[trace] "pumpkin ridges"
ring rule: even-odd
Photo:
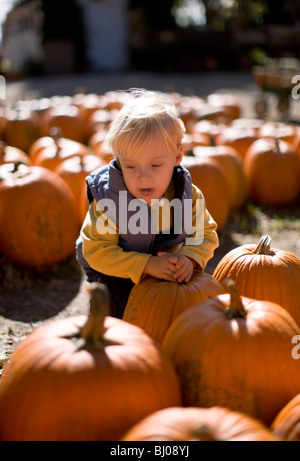
[[[90,328],[89,319],[83,315],[50,322],[36,329],[17,346],[3,372],[0,385],[0,440],[41,440],[45,441],[72,440],[118,440],[129,427],[147,415],[162,408],[174,405],[181,405],[181,401],[177,377],[171,363],[154,342],[140,329],[121,320],[108,316],[104,317],[103,329],[95,333],[94,325]],[[96,339],[95,345],[90,340],[92,336]],[[102,344],[99,349],[99,337]],[[91,302],[91,313],[94,306]]]
[[[1,222],[0,237],[0,246],[3,253],[15,263],[28,266],[47,265],[62,261],[71,255],[74,251],[75,242],[78,235],[78,225],[74,200],[69,188],[61,178],[44,168],[21,165],[20,171],[11,174],[0,183],[0,218]]]
[[[173,321],[186,309],[210,296],[224,292],[224,288],[211,275],[204,272],[194,271],[191,281],[186,284],[179,284],[176,282],[169,282],[151,277],[147,277],[132,289],[123,315],[123,319],[142,328],[153,338],[160,344],[166,332]]]
[[[286,441],[300,441],[300,393],[292,399],[279,411],[271,425],[271,429],[275,435],[280,437]]]
[[[184,406],[196,406],[205,407],[215,405],[223,405],[236,411],[242,411],[261,420],[266,424],[270,424],[278,410],[294,395],[299,392],[300,369],[291,356],[291,338],[300,332],[299,328],[287,311],[277,304],[241,297],[247,313],[246,319],[227,320],[225,310],[230,300],[229,295],[220,294],[214,298],[210,298],[182,313],[170,327],[162,343],[162,348],[171,359],[180,378],[183,402]]]
[[[253,143],[247,151],[244,161],[244,171],[248,185],[248,193],[250,198],[257,203],[264,203],[270,205],[285,205],[293,202],[298,196],[300,187],[299,182],[300,162],[296,152],[290,144],[285,141],[271,138],[260,138]]]
[[[133,427],[122,437],[121,441],[212,441],[278,441],[280,439],[273,435],[271,431],[260,422],[244,414],[231,411],[224,407],[199,408],[195,407],[184,408],[178,407],[172,407],[172,408],[161,410],[149,416],[141,421]]]
[[[260,243],[257,245],[247,244],[237,247],[229,252],[220,260],[215,269],[213,275],[221,284],[225,278],[230,278],[235,281],[241,294],[248,297],[271,301],[279,304],[283,307],[291,314],[298,324],[300,324],[300,304],[299,297],[300,287],[299,283],[300,279],[300,259],[295,255],[288,251],[269,247],[271,240],[263,236]],[[267,254],[262,254],[258,247],[262,248],[262,252]]]

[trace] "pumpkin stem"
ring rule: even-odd
[[[256,248],[252,253],[254,254],[261,255],[273,255],[276,253],[275,252],[271,250],[270,246],[271,242],[271,237],[268,235],[263,235],[260,240]]]
[[[213,435],[212,430],[208,425],[204,424],[200,424],[200,425],[195,426],[192,431],[192,440],[190,441],[216,441],[216,440]]]
[[[5,142],[1,140],[0,143],[0,157],[3,158],[5,154],[5,150],[6,144]]]
[[[280,152],[281,154],[281,151],[279,143],[279,139],[276,137],[274,138],[275,142],[276,148],[279,154]]]
[[[215,138],[213,135],[209,135],[209,137],[210,141],[209,146],[214,147],[216,147],[216,143]]]
[[[49,133],[50,137],[52,137],[54,141],[56,148],[56,155],[59,155],[59,153],[61,149],[59,142],[62,137],[63,137],[62,130],[60,127],[56,126],[50,128]]]
[[[229,279],[225,279],[222,283],[222,284],[226,290],[230,293],[230,303],[225,312],[226,316],[228,319],[240,317],[238,318],[246,318],[246,311],[242,303],[241,298],[235,283],[233,280]]]
[[[103,349],[104,345],[104,339],[103,337],[106,330],[104,324],[104,318],[110,314],[109,295],[108,291],[105,285],[96,282],[91,284],[89,288],[90,294],[90,312],[87,321],[80,331],[80,337],[85,341],[84,348]]]

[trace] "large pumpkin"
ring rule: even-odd
[[[267,234],[261,237],[258,245],[250,244],[246,244],[238,247],[230,251],[220,260],[215,269],[213,275],[221,283],[227,278],[233,279],[235,282],[241,295],[249,297],[274,302],[285,308],[300,326],[300,259],[295,255],[288,251],[271,247],[271,239]]]
[[[209,299],[187,310],[178,317],[170,327],[161,346],[173,363],[180,379],[181,389],[184,406],[210,407],[215,406],[224,406],[236,411],[240,411],[258,419],[268,426],[282,407],[292,398],[300,392],[300,366],[292,356],[292,338],[300,333],[300,328],[286,310],[274,303],[239,296],[234,282],[230,281],[231,294],[222,294]]]
[[[297,198],[300,188],[300,160],[295,149],[288,142],[275,138],[262,138],[255,141],[248,149],[244,161],[244,170],[247,182],[249,196],[253,202],[276,206],[281,206],[291,203]]]
[[[92,284],[90,317],[83,315],[50,322],[36,329],[17,346],[4,369],[0,385],[0,441],[91,441],[116,441],[133,425],[143,418],[156,411],[171,406],[180,406],[181,402],[178,379],[170,362],[157,345],[139,328],[108,315],[108,298],[106,288],[99,284]]]
[[[153,277],[147,277],[138,284],[134,286],[131,292],[123,315],[123,319],[131,323],[141,327],[154,339],[159,343],[161,343],[171,323],[185,310],[209,297],[224,293],[224,289],[220,283],[213,277],[206,273],[198,271],[194,271],[193,276],[190,282],[181,284],[158,279]]]
[[[300,393],[293,398],[283,407],[275,418],[271,425],[271,428],[275,435],[280,437],[286,441],[300,441]],[[299,355],[297,359],[299,360]]]
[[[64,180],[54,173],[44,168],[24,165],[20,165],[17,171],[7,175],[0,183],[0,249],[10,260],[18,264],[28,266],[45,266],[63,261],[73,254],[79,227],[73,195]]]
[[[232,411],[228,408],[222,407],[201,408],[193,407],[183,408],[185,407],[173,407],[158,411],[145,418],[133,427],[122,437],[122,441],[215,441],[280,441],[279,437],[275,436],[268,428],[259,421],[244,414]],[[182,453],[187,456],[187,446]]]

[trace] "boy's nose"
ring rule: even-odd
[[[146,179],[150,177],[151,175],[151,173],[148,168],[143,168],[145,169],[140,169],[139,172],[139,179]]]

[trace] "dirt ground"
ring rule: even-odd
[[[38,269],[32,270],[15,266],[2,255],[0,255],[0,373],[13,350],[32,330],[44,323],[58,319],[88,312],[89,306],[85,277],[76,261],[75,255],[67,261],[50,267],[46,269]],[[261,235],[266,234],[270,235],[272,239],[272,247],[290,251],[300,257],[300,198],[295,204],[284,208],[261,208],[249,203],[242,209],[232,213],[226,225],[219,234],[220,244],[213,257],[208,263],[205,272],[212,274],[221,257],[235,247],[248,243],[258,243]]]

